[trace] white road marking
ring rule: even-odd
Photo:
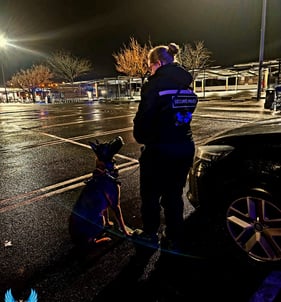
[[[65,181],[52,185],[35,190],[27,193],[17,195],[10,198],[4,199],[0,201],[0,205],[4,206],[0,208],[0,213],[10,211],[16,208],[36,202],[44,199],[48,197],[69,191],[81,187],[85,185],[84,181],[92,176],[92,173],[90,173],[85,175]],[[136,169],[136,164],[133,160],[132,162],[127,162],[118,166],[120,174],[132,169]]]

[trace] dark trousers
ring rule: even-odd
[[[161,145],[156,147],[146,146],[142,151],[140,159],[140,192],[142,201],[141,208],[141,212],[144,232],[152,236],[157,234],[160,224],[160,213],[162,207],[164,211],[165,223],[165,234],[167,238],[175,242],[182,239],[183,231],[183,223],[184,225],[183,215],[184,205],[182,196],[184,187],[186,183],[188,173],[193,161],[194,153],[194,143],[191,141],[190,143],[174,145],[165,146]]]

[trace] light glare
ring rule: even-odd
[[[5,37],[2,33],[0,36],[0,48],[5,48],[8,43],[7,39]]]

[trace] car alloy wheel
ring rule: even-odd
[[[243,250],[252,258],[258,261],[266,262],[281,261],[281,209],[279,208],[268,199],[264,198],[250,196],[246,196],[236,200],[228,207],[226,217],[226,222],[229,233],[231,237],[239,247]]]

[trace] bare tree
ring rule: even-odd
[[[194,43],[194,47],[189,43],[184,44],[181,48],[181,50],[179,58],[180,63],[188,69],[192,74],[194,79],[198,76],[198,71],[203,69],[209,66],[212,61],[210,59],[212,54],[204,45],[204,41],[195,41]]]
[[[91,70],[92,66],[90,61],[86,59],[82,59],[74,56],[69,52],[64,50],[59,50],[51,54],[47,60],[47,64],[58,79],[72,83],[73,83],[75,79],[82,75],[87,74]]]
[[[28,69],[25,70],[21,69],[20,71],[13,75],[10,81],[8,81],[8,85],[11,87],[20,88],[24,90],[22,91],[28,91],[32,94],[33,98],[34,101],[35,99],[35,88],[45,86],[51,83],[51,79],[53,78],[53,75],[49,68],[43,65],[32,65],[32,67]]]
[[[122,73],[130,77],[139,77],[143,80],[148,72],[149,68],[147,62],[149,48],[146,44],[142,47],[134,37],[130,37],[129,45],[127,46],[124,44],[120,51],[117,53],[113,53],[113,56],[116,62],[115,66],[117,71]]]

